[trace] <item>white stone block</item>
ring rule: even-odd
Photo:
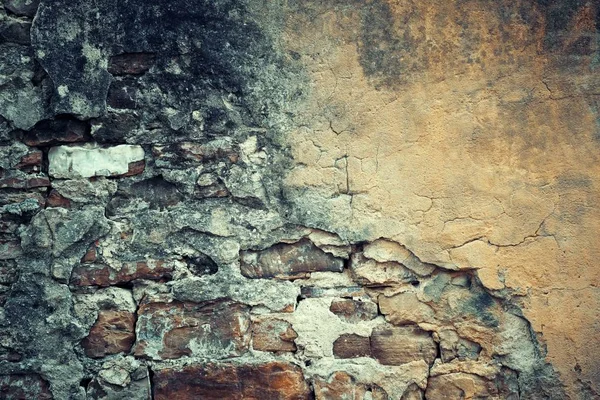
[[[80,146],[59,146],[51,148],[49,152],[49,175],[55,178],[87,178],[97,176],[115,176],[122,175],[128,172],[130,163],[140,161],[144,159],[144,151],[142,147],[138,145],[121,145],[105,148],[101,147],[96,144],[89,144]]]

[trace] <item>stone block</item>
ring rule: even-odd
[[[296,346],[294,341],[297,337],[297,333],[292,328],[290,323],[281,319],[271,318],[265,318],[252,322],[252,345],[255,350],[277,352],[281,351],[286,352],[292,352],[296,350]]]
[[[248,251],[242,252],[241,263],[241,270],[243,275],[250,278],[271,278],[275,277],[285,279],[293,279],[305,277],[312,272],[320,272],[325,271],[338,272],[342,272],[344,265],[343,259],[337,258],[330,254],[323,251],[307,240],[303,240],[292,244],[277,244],[263,251]]]
[[[415,361],[424,360],[427,364],[432,364],[436,357],[437,353],[437,348],[436,344],[430,335],[416,327],[392,327],[380,326],[373,330],[371,338],[371,350],[372,356],[378,360],[381,364],[388,365],[399,365]]]
[[[104,148],[97,145],[88,145],[86,146],[60,146],[51,148],[48,155],[49,159],[49,175],[55,178],[64,178],[68,179],[81,178],[87,178],[97,176],[116,176],[125,175],[130,172],[130,164],[144,160],[144,151],[142,147],[137,145],[121,145]]]
[[[219,400],[224,399],[235,400],[250,399],[273,400],[307,400],[311,398],[311,392],[300,368],[292,364],[283,362],[271,362],[262,364],[235,365],[231,364],[216,364],[192,365],[181,368],[168,368],[154,371],[154,400],[186,400],[190,399]]]
[[[90,139],[88,123],[74,119],[56,119],[54,120],[45,120],[38,123],[28,132],[24,132],[23,142],[30,146],[48,146],[69,143],[84,142]]]

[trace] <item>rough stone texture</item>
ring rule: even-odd
[[[136,327],[136,335],[137,339],[134,351],[135,355],[147,357],[154,359],[175,359],[185,356],[208,357],[219,359],[232,357],[241,355],[248,349],[250,340],[250,324],[246,306],[229,302],[222,302],[202,304],[184,303],[166,303],[150,302],[141,306],[138,312],[138,321]]]
[[[294,341],[297,337],[297,333],[292,329],[291,324],[286,321],[270,318],[266,318],[252,322],[252,345],[253,349],[261,351],[269,351],[273,352],[282,351],[293,352],[297,350]]]
[[[3,399],[10,400],[32,399],[49,400],[53,399],[49,389],[48,383],[38,376],[34,375],[22,375],[16,374],[14,375],[0,375],[0,393]]]
[[[336,372],[329,377],[329,379],[325,379],[318,377],[313,383],[315,391],[315,398],[318,400],[362,400],[366,398],[374,400],[388,400],[389,396],[380,388],[376,386],[368,386],[363,384],[357,383],[351,375],[343,372]]]
[[[280,362],[271,362],[263,364],[237,366],[229,364],[210,364],[184,367],[180,370],[170,369],[163,369],[155,372],[155,384],[154,399],[159,400],[183,400],[191,398],[214,399],[236,399],[259,398],[267,400],[301,400],[310,398],[309,386],[305,381],[300,368],[291,364]]]
[[[95,400],[147,400],[151,398],[150,381],[147,367],[130,357],[116,358],[106,362],[102,365],[97,377],[92,380],[87,387],[87,398]]]
[[[352,334],[346,334],[339,337],[333,344],[333,352],[336,357],[341,358],[346,358],[367,357],[371,355],[370,337],[364,337]]]
[[[98,176],[108,176],[127,175],[130,171],[130,164],[144,160],[144,152],[141,146],[122,145],[106,148],[97,147],[92,145],[87,147],[77,146],[64,146],[54,147],[48,152],[49,164],[49,175],[55,178],[86,178]]]
[[[135,340],[134,328],[135,324],[135,316],[131,313],[124,311],[103,311],[98,314],[98,319],[92,327],[87,337],[83,339],[82,345],[87,356],[94,358],[100,358],[110,354],[128,353]]]
[[[599,47],[600,5],[591,0],[408,1],[122,0],[2,0],[0,7],[0,397],[69,399],[228,398],[418,399],[459,398],[591,399],[600,397],[598,233],[600,113]]]
[[[371,350],[373,357],[379,360],[379,362],[385,365],[397,365],[414,361],[423,360],[429,364],[433,362],[437,354],[437,346],[433,340],[426,332],[413,328],[392,328],[383,327],[375,329],[371,338]]]
[[[330,307],[330,311],[346,321],[349,322],[369,321],[377,317],[378,313],[377,304],[368,300],[360,299],[356,300],[344,299],[339,299],[332,302]]]
[[[251,251],[242,253],[241,270],[243,275],[250,278],[272,278],[274,277],[291,279],[305,277],[307,273],[327,271],[341,272],[343,268],[343,260],[335,257],[317,248],[312,242],[304,240],[295,244],[279,244],[260,252],[255,252]]]

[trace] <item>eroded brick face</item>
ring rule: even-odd
[[[77,286],[98,286],[105,287],[113,285],[125,283],[138,279],[158,280],[170,277],[173,271],[172,265],[167,264],[160,260],[148,260],[150,261],[130,262],[125,262],[121,263],[120,268],[116,269],[107,265],[99,264],[82,264],[74,269],[71,278],[71,283]]]
[[[155,400],[186,400],[195,398],[202,399],[228,399],[305,400],[310,399],[310,389],[303,376],[301,369],[291,364],[283,362],[272,362],[264,364],[251,364],[238,366],[230,364],[216,364],[194,365],[179,369],[163,369],[155,371],[154,380],[155,384],[154,395]]]
[[[53,400],[48,383],[38,375],[30,374],[16,374],[14,375],[0,375],[0,398],[8,400],[23,400],[27,399],[46,400]]]
[[[343,260],[323,251],[306,239],[297,243],[291,244],[278,244],[260,252],[244,252],[242,255],[242,275],[252,278],[271,278],[275,277],[285,279],[293,279],[307,276],[310,272],[321,272],[326,271],[341,272],[343,268]]]
[[[248,307],[241,304],[228,301],[218,301],[205,303],[173,302],[169,303],[151,302],[141,305],[138,314],[138,321],[136,330],[137,340],[134,351],[135,355],[155,359],[176,359],[184,356],[211,357],[218,359],[228,358],[241,355],[248,350],[250,339],[250,325]]]
[[[292,352],[296,350],[296,346],[294,341],[297,337],[297,333],[293,329],[290,323],[283,320],[272,318],[260,319],[252,323],[252,346],[255,350],[275,352]]]
[[[94,358],[100,358],[110,354],[129,353],[129,352],[135,340],[134,326],[135,328],[135,315],[126,311],[112,311],[108,310],[99,312],[98,318],[85,339],[81,343],[87,356]]]
[[[388,365],[399,365],[415,361],[423,360],[429,364],[433,362],[437,354],[437,347],[433,339],[430,334],[415,327],[382,327],[374,330],[371,339],[372,354],[381,364]]]

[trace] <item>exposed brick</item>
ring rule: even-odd
[[[328,379],[316,376],[313,382],[316,400],[362,400],[368,398],[372,400],[388,400],[388,395],[383,389],[376,385],[372,384],[368,386],[358,382],[350,375],[344,372],[334,372]]]
[[[24,134],[23,142],[30,146],[46,146],[69,143],[82,142],[90,140],[88,124],[79,120],[69,119],[57,119],[55,120],[44,120],[35,125],[32,130]]]
[[[437,348],[436,344],[430,335],[416,327],[388,327],[382,326],[374,329],[371,338],[371,352],[373,357],[379,360],[380,363],[386,365],[399,365],[414,361],[423,360],[430,364],[435,360],[437,353]]]
[[[424,323],[432,323],[435,319],[435,312],[429,305],[419,301],[416,294],[411,292],[403,292],[390,297],[383,295],[379,296],[378,301],[381,311],[385,316],[388,321],[395,325],[400,325]]]
[[[119,284],[126,283],[138,279],[146,279],[153,280],[170,279],[173,271],[173,266],[160,260],[147,260],[149,261],[131,262],[122,263],[119,270],[103,264],[80,265],[73,270],[71,277],[71,283],[77,286],[100,286],[104,287]]]
[[[30,173],[36,173],[41,171],[42,163],[43,159],[43,155],[42,151],[38,150],[34,150],[22,157],[19,163],[14,167],[22,171]]]
[[[154,302],[141,305],[138,313],[137,334],[137,341],[134,352],[138,356],[143,356],[155,359],[173,359],[185,356],[224,358],[241,355],[248,350],[250,340],[248,307],[234,302],[225,301],[221,302],[190,303],[174,302]]]
[[[45,176],[37,176],[33,177],[6,177],[0,179],[0,188],[26,189],[41,187],[49,187],[51,184],[49,179]]]
[[[123,352],[128,353],[135,340],[134,328],[135,324],[135,317],[132,313],[125,311],[119,311],[105,310],[100,312],[97,319],[86,338],[82,340],[81,344],[85,352],[88,357],[97,358],[112,354],[117,354]]]
[[[293,279],[305,277],[309,272],[325,271],[342,272],[344,264],[343,260],[323,251],[307,240],[302,240],[293,244],[278,244],[260,252],[252,251],[248,251],[242,252],[241,263],[241,271],[244,276],[251,278],[270,278],[275,277],[285,279]]]
[[[378,309],[376,304],[369,300],[365,300],[337,299],[332,301],[330,308],[330,311],[338,316],[345,321],[355,323],[361,321],[367,321],[376,318],[378,314]]]
[[[46,207],[60,207],[69,209],[71,207],[71,203],[70,200],[61,195],[59,192],[54,189],[52,189],[48,195],[46,199]]]
[[[96,243],[91,244],[81,260],[81,263],[92,263],[96,261],[97,257],[97,242],[94,242]]]
[[[31,399],[40,400],[49,400],[53,399],[47,382],[39,376],[34,374],[16,374],[12,375],[0,375],[0,398],[4,400],[27,400]]]
[[[138,161],[130,163],[129,164],[127,173],[123,174],[124,177],[138,175],[144,172],[146,163],[145,164],[145,160],[140,160],[142,161]]]
[[[108,68],[108,72],[114,75],[128,75],[126,74],[137,75],[142,74],[150,69],[154,63],[155,59],[155,54],[151,53],[143,53],[124,53],[110,57]]]
[[[262,320],[254,321],[252,325],[252,335],[253,349],[261,351],[269,351],[276,352],[281,351],[288,352],[292,352],[296,350],[296,346],[294,341],[297,337],[297,333],[292,328],[291,324],[288,322],[283,320],[272,318],[267,318]]]
[[[336,339],[333,345],[333,352],[336,358],[345,358],[368,357],[371,355],[370,338],[361,336],[354,334],[345,334]]]
[[[232,400],[250,399],[271,400],[302,400],[311,398],[311,393],[300,368],[291,364],[282,362],[269,362],[271,363],[242,365],[220,364],[192,365],[179,369],[164,369],[155,371],[154,378],[154,400],[225,399]]]

